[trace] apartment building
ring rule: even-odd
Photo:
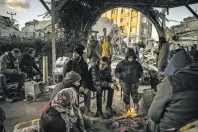
[[[127,42],[128,44],[132,43],[136,43],[140,41],[144,41],[146,43],[151,38],[152,28],[152,24],[150,20],[148,20],[146,16],[138,11],[131,8],[115,8],[113,9],[108,11],[101,15],[103,16],[100,17],[105,17],[111,20],[112,20],[113,23],[118,25],[120,28],[120,35],[127,38],[128,42]]]

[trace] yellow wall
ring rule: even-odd
[[[121,35],[125,36],[130,35],[128,36],[132,37],[137,35],[137,28],[139,23],[138,22],[138,17],[140,17],[138,11],[136,11],[130,8],[115,8],[113,9],[108,11],[101,15],[103,16],[100,17],[106,17],[113,21],[113,23],[118,25],[118,26],[123,28],[123,33],[121,30]]]

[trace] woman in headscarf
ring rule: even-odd
[[[62,90],[55,96],[56,97],[52,100],[51,105],[48,110],[45,111],[41,117],[40,120],[39,125],[40,123],[40,132],[81,132],[85,132],[83,119],[82,115],[80,111],[76,106],[75,108],[76,97],[77,97],[76,93],[73,88],[67,88]]]

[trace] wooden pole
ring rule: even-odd
[[[55,34],[55,0],[51,0],[51,14],[52,28],[52,37],[51,35],[52,43],[52,57],[53,71],[55,70],[56,55],[56,49]],[[55,76],[53,73],[53,81],[55,85]]]

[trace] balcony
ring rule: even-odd
[[[128,26],[128,22],[120,22],[120,26],[124,26],[122,27],[127,26]]]
[[[131,27],[136,27],[137,25],[137,23],[135,22],[131,22],[130,26],[131,24]]]
[[[129,14],[127,13],[122,13],[121,12],[120,17],[129,17]]]
[[[137,17],[138,15],[138,13],[134,12],[132,12],[131,17]]]
[[[136,32],[132,32],[131,31],[130,36],[136,36]]]

